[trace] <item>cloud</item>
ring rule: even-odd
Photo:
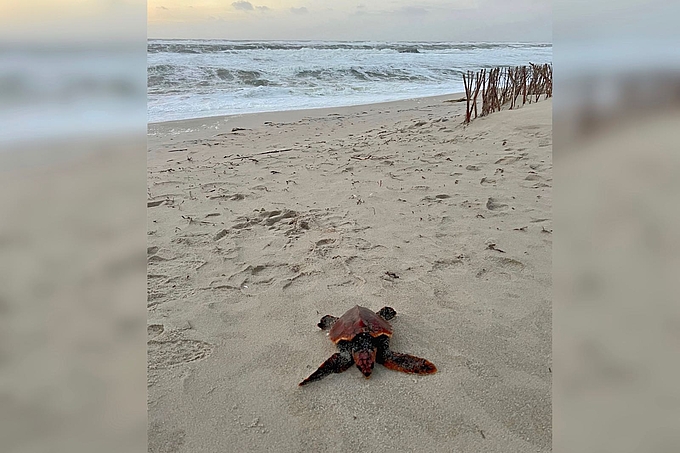
[[[265,6],[256,6],[257,9],[263,11],[269,11],[270,9],[269,7]]]
[[[238,1],[231,4],[233,5],[234,9],[246,11],[251,11],[254,9],[252,4],[250,2],[246,1]]]
[[[296,8],[291,6],[290,11],[295,14],[300,14],[300,15],[309,13],[308,12],[308,9],[305,7]]]

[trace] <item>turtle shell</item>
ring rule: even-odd
[[[344,340],[349,341],[353,340],[356,335],[363,333],[369,333],[371,336],[376,337],[383,335],[391,336],[393,331],[391,326],[388,322],[372,311],[364,307],[356,305],[339,318],[333,325],[329,333],[330,340],[334,343]]]

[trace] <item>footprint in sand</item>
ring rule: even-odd
[[[442,259],[434,261],[431,268],[430,272],[437,271],[441,271],[445,270],[449,268],[457,268],[465,264],[462,258],[455,258],[451,259]]]
[[[164,298],[168,295],[166,292],[149,289],[147,293],[147,308],[153,307],[162,303]]]
[[[212,353],[213,345],[202,341],[194,340],[181,340],[163,341],[151,340],[147,342],[148,348],[148,365],[149,369],[167,368],[174,366],[193,362],[207,357]]]
[[[218,241],[224,237],[228,234],[228,230],[226,229],[222,229],[218,233],[217,232],[213,238],[214,241]]]
[[[525,269],[525,265],[521,262],[517,260],[511,258],[503,257],[488,257],[487,260],[495,262],[497,266],[505,270],[513,272],[520,272]]]
[[[524,158],[525,154],[520,156],[512,155],[504,156],[496,161],[495,164],[508,164],[516,162]]]
[[[255,225],[259,225],[280,228],[277,223],[281,222],[287,224],[294,223],[296,218],[299,217],[299,213],[290,209],[267,211],[263,209],[254,217],[243,217],[239,218],[237,223],[232,226],[233,229],[245,229]]]
[[[148,326],[147,327],[147,332],[149,339],[153,339],[157,337],[164,332],[164,326],[161,324],[152,324]]]
[[[512,258],[500,257],[486,257],[487,265],[479,271],[477,272],[476,277],[480,278],[484,277],[487,273],[491,273],[498,277],[500,277],[506,280],[512,280],[519,277],[525,268],[525,265],[521,262]]]
[[[490,197],[489,197],[486,204],[486,208],[489,210],[494,211],[504,211],[508,209],[508,205],[499,201],[500,200]]]
[[[372,250],[378,248],[386,248],[381,245],[374,245],[370,242],[362,238],[354,237],[356,238],[342,238],[342,245],[352,247],[356,249],[365,251]]]
[[[287,264],[263,264],[258,265],[248,265],[242,269],[228,276],[218,278],[210,282],[209,286],[201,289],[206,290],[233,290],[249,292],[259,285],[270,285],[282,280],[285,280],[296,273],[295,267]]]

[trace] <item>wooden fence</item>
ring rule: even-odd
[[[462,76],[465,88],[467,103],[465,123],[469,123],[474,118],[487,115],[500,110],[509,103],[509,110],[528,103],[536,102],[542,97],[547,98],[552,97],[552,64],[535,65],[530,63],[530,66],[500,67],[489,69],[482,69],[477,72],[469,71]],[[478,112],[478,98],[481,93],[481,112]]]

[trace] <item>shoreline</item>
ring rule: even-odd
[[[415,97],[398,100],[387,101],[362,104],[346,105],[334,107],[324,107],[297,109],[256,112],[233,114],[208,116],[184,119],[153,122],[147,122],[148,127],[157,126],[178,124],[188,122],[197,122],[216,121],[235,118],[254,116],[277,116],[281,114],[290,114],[297,116],[304,114],[321,114],[338,110],[346,111],[344,113],[353,113],[353,110],[373,106],[387,108],[395,104],[415,102],[417,103],[423,101],[428,102],[431,100],[444,100],[448,98],[458,99],[465,96],[465,92],[455,92],[448,94],[429,96]]]
[[[336,120],[352,118],[357,120],[357,124],[366,124],[366,120],[382,118],[387,122],[400,121],[422,109],[442,109],[441,111],[452,116],[464,115],[466,102],[457,100],[465,97],[465,93],[453,93],[448,95],[432,96],[380,103],[337,107],[327,107],[315,109],[305,109],[243,114],[170,121],[158,123],[148,123],[147,130],[148,152],[153,152],[155,149],[173,147],[178,140],[196,141],[231,133],[236,129],[257,130],[270,124],[287,125],[312,120]],[[456,102],[447,102],[449,99]]]

